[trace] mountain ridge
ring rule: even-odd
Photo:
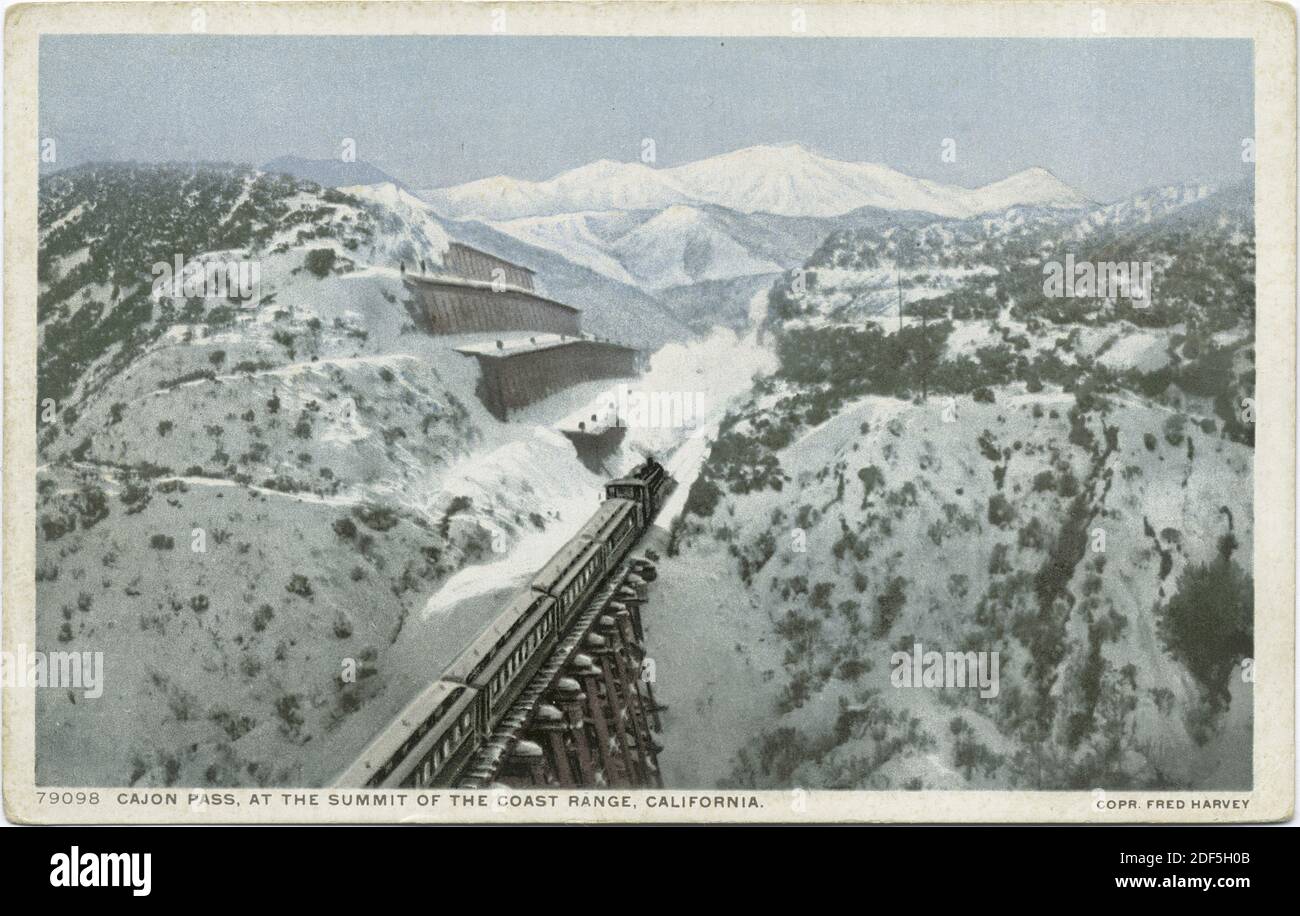
[[[370,163],[362,160],[347,162],[336,159],[311,159],[294,155],[285,155],[268,161],[260,167],[260,171],[285,174],[315,182],[323,187],[335,188],[376,185],[391,183],[406,192],[412,190],[405,183]]]
[[[784,216],[839,216],[869,205],[886,209],[914,209],[949,217],[968,217],[1018,204],[1036,204],[1070,208],[1090,206],[1094,203],[1041,166],[1027,169],[975,189],[915,178],[883,164],[839,160],[815,153],[797,144],[753,146],[661,170],[638,162],[596,161],[562,172],[544,181],[531,181],[499,175],[453,186],[416,191],[444,216],[492,221],[597,210],[663,208],[674,205],[718,205],[744,213],[768,213]]]

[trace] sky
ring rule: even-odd
[[[668,167],[758,144],[795,142],[833,158],[881,163],[918,177],[972,188],[1039,165],[1097,201],[1109,201],[1151,186],[1182,180],[1234,181],[1246,176],[1241,140],[1253,135],[1252,49],[1248,40],[1027,39],[621,38],[471,36],[429,37],[45,36],[40,48],[40,134],[57,142],[58,168],[96,160],[265,162],[282,155],[332,159],[352,139],[357,156],[420,190],[501,174],[538,181],[598,159],[635,160],[652,138],[658,167]],[[943,160],[944,140],[955,140],[956,161]]]

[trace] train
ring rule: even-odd
[[[337,787],[448,787],[494,730],[558,643],[596,588],[620,563],[654,519],[673,483],[670,474],[651,456],[623,477],[606,482],[600,507],[573,538],[542,567],[525,590],[514,596],[499,615],[457,656],[436,681],[419,693],[334,782]]]

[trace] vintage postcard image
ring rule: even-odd
[[[9,11],[5,40],[4,796],[10,819],[35,822],[724,821],[1267,821],[1291,816],[1294,771],[1295,22],[1288,8],[1266,4],[216,3],[22,6]]]

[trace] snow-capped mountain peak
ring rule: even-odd
[[[421,196],[446,217],[500,220],[586,211],[641,209],[657,209],[685,199],[687,195],[655,170],[639,162],[628,163],[600,160],[562,173],[547,181],[540,182],[497,176],[454,187],[422,192]]]
[[[661,229],[674,228],[687,228],[700,225],[706,219],[705,214],[696,207],[684,204],[676,204],[665,209],[651,220],[648,225],[652,224]]]
[[[1032,167],[973,191],[970,206],[980,213],[997,211],[1020,205],[1029,205],[1070,209],[1091,206],[1093,202],[1063,182],[1047,169],[1040,167]]]

